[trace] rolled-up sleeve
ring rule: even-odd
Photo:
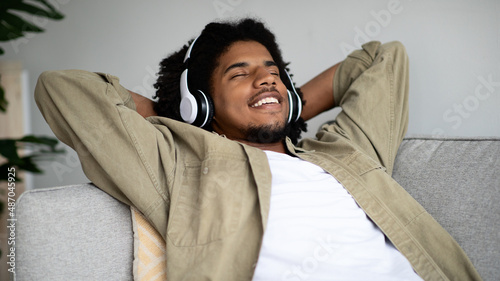
[[[340,65],[335,74],[333,85],[335,101],[342,109],[332,126],[325,126],[322,130],[335,130],[357,145],[375,160],[380,162],[391,175],[394,162],[398,148],[407,130],[408,122],[408,90],[409,86],[408,59],[405,48],[400,42],[392,42],[384,44],[374,41],[363,45],[362,49],[354,51]]]

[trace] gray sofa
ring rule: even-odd
[[[133,236],[130,209],[112,198],[91,184],[82,184],[52,188],[31,190],[24,193],[18,201],[17,209],[16,246],[16,280],[133,280],[132,266],[134,253]],[[416,199],[451,233],[469,256],[484,280],[500,280],[500,138],[464,138],[408,137],[403,142],[397,155],[393,177]]]

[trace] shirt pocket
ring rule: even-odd
[[[183,173],[178,197],[174,204],[174,208],[170,215],[167,233],[168,239],[176,246],[184,247],[202,245],[220,240],[234,232],[238,228],[241,209],[242,191],[247,183],[244,178],[247,169],[245,160],[241,160],[222,158],[208,158],[200,164],[186,164]]]

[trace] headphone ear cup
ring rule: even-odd
[[[294,122],[298,120],[300,116],[302,108],[302,102],[297,92],[296,92],[294,88],[293,91],[287,90],[289,105],[289,113],[287,122],[289,123]]]
[[[196,117],[192,125],[198,126],[199,127],[203,127],[210,123],[211,120],[213,116],[213,103],[209,95],[207,95],[200,90],[198,90],[194,93],[192,93],[196,101],[198,109],[196,113]]]
[[[213,102],[213,101],[210,96],[211,95],[207,95],[203,94],[206,96],[207,104],[207,116],[205,124],[202,126],[200,127],[204,127],[210,124],[211,123],[215,113],[215,108]],[[201,92],[200,90],[199,92]]]
[[[285,73],[287,78],[290,85],[288,89],[287,90],[289,105],[289,110],[288,123],[295,122],[299,119],[301,114],[302,108],[302,101],[294,86],[293,82],[290,76],[286,70],[286,69],[283,70],[284,74]]]
[[[195,121],[198,109],[198,103],[196,98],[191,93],[188,88],[187,75],[188,70],[186,69],[181,73],[180,86],[181,99],[179,109],[182,120],[187,123],[191,124]]]
[[[187,75],[188,71],[186,68],[181,75],[180,84],[181,99],[180,106],[180,114],[183,121],[190,124],[200,127],[204,127],[206,125],[211,121],[213,114],[213,105],[210,96],[205,94],[200,90],[193,92],[190,91],[188,85],[188,80]]]
[[[295,121],[298,121],[301,115],[302,110],[303,106],[301,96],[296,92],[295,87],[293,92],[296,99],[296,104]]]

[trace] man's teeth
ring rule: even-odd
[[[255,103],[256,104],[251,105],[251,107],[258,107],[264,104],[268,104],[279,103],[278,99],[277,99],[273,97],[269,97],[262,99]]]

